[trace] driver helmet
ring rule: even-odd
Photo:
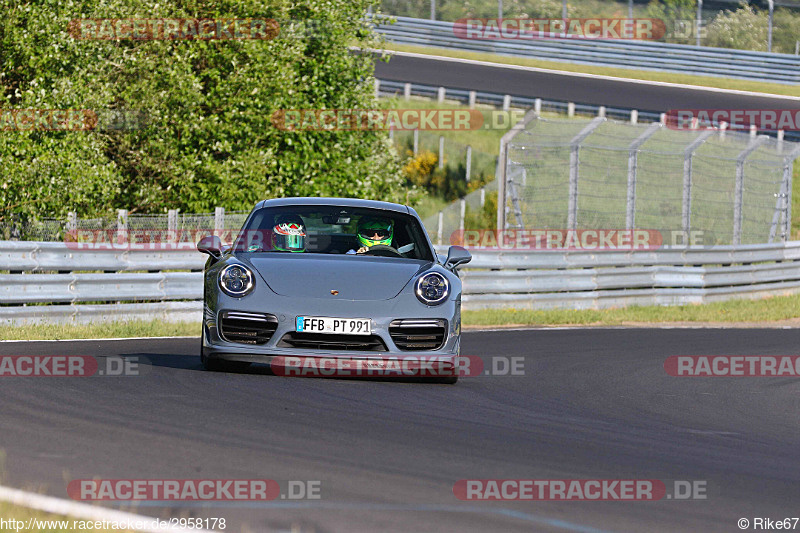
[[[305,252],[305,240],[306,234],[303,219],[298,215],[276,215],[272,233],[272,245],[275,250],[294,252]]]
[[[393,238],[393,222],[389,219],[374,217],[363,217],[358,224],[358,239],[361,244],[367,247],[382,245],[390,246]]]

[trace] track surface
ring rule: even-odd
[[[375,76],[380,79],[497,93],[598,105],[664,112],[671,109],[800,109],[800,101],[778,96],[763,97],[759,96],[727,93],[700,88],[686,88],[649,84],[644,85],[621,79],[616,80],[511,68],[506,67],[396,54],[387,62],[376,62]]]
[[[7,454],[3,483],[66,498],[66,480],[97,477],[107,479],[276,479],[284,487],[287,480],[321,480],[321,501],[199,507],[179,503],[169,507],[139,506],[138,513],[228,518],[228,531],[303,531],[326,532],[379,531],[738,531],[736,520],[742,517],[791,517],[800,515],[800,460],[800,381],[790,378],[679,378],[666,376],[662,365],[666,356],[686,354],[796,354],[799,337],[797,330],[604,330],[465,332],[462,354],[524,358],[525,375],[464,378],[456,385],[275,377],[258,368],[242,375],[201,371],[195,340],[182,339],[0,344],[0,355],[63,354],[145,356],[153,363],[137,377],[49,378],[0,377],[0,448]],[[673,479],[707,481],[707,500],[638,502],[461,502],[451,493],[455,480],[477,478],[598,479],[661,479],[671,488]]]

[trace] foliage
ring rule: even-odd
[[[712,23],[708,25],[706,44],[710,46],[741,49],[767,51],[767,30],[768,22],[767,17],[749,5],[743,5],[734,11],[728,10],[716,17]]]
[[[230,209],[248,209],[261,198],[293,195],[324,196],[351,196],[400,201],[407,195],[395,150],[383,131],[287,132],[274,127],[270,118],[277,109],[374,109],[372,57],[349,53],[348,46],[379,47],[380,43],[362,19],[371,0],[275,0],[267,4],[254,0],[219,0],[211,6],[200,0],[61,0],[0,0],[4,15],[0,30],[0,109],[141,110],[147,118],[141,128],[115,130],[69,131],[0,131],[0,218],[14,212],[30,216],[63,216],[69,210],[86,217],[124,207],[132,212],[154,212],[176,207],[186,212],[208,211],[218,204]],[[68,34],[68,23],[75,18],[271,18],[281,21],[321,21],[324,32],[285,28],[274,40],[80,40]]]

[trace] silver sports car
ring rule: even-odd
[[[203,238],[197,248],[210,256],[204,271],[204,314],[201,358],[204,368],[211,370],[238,370],[254,363],[269,363],[276,374],[310,376],[419,377],[450,383],[457,382],[461,319],[461,284],[456,268],[472,260],[468,250],[453,245],[446,256],[437,255],[416,211],[406,206],[384,202],[334,198],[288,198],[262,201],[253,209],[233,244],[225,247],[216,235]]]

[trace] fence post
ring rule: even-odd
[[[436,4],[436,0],[431,0],[430,5],[430,20],[435,20]]]
[[[503,2],[502,0],[498,0],[498,19],[502,19],[503,17]]]
[[[418,155],[419,149],[419,130],[414,128],[413,133],[413,153],[415,157]]]
[[[474,109],[476,104],[476,91],[472,90],[473,91],[469,91],[469,107],[470,109]]]
[[[167,232],[169,242],[173,243],[177,241],[177,229],[178,223],[177,218],[178,214],[178,210],[172,209],[168,211],[168,234]]]
[[[774,242],[778,226],[779,219],[781,223],[781,240],[784,242],[791,238],[791,202],[792,182],[793,160],[800,156],[800,146],[798,146],[785,157],[783,161],[783,176],[781,184],[780,191],[777,195],[776,204],[771,225],[768,243]]]
[[[521,121],[516,124],[507,132],[501,137],[496,170],[496,177],[498,189],[497,210],[497,228],[499,232],[505,229],[506,217],[505,211],[506,199],[507,155],[507,144],[534,119],[539,115],[534,109],[533,111],[528,111]],[[502,232],[498,236],[498,243],[502,245]]]
[[[214,234],[220,236],[224,230],[225,226],[225,211],[224,207],[215,207],[214,222]]]
[[[119,209],[117,217],[117,242],[121,244],[122,243],[126,242],[127,237],[128,221],[128,211],[124,209]]]
[[[744,163],[747,157],[769,138],[768,136],[759,136],[754,140],[737,156],[735,189],[734,212],[733,245],[739,245],[741,242],[743,197],[744,185]]]
[[[696,30],[695,28],[696,34],[696,46],[701,46],[701,38],[702,16],[703,0],[698,0],[697,11]]]
[[[445,87],[439,87],[438,89],[437,96],[437,100],[439,104],[440,104],[444,103],[446,91]]]
[[[579,164],[579,153],[580,145],[591,133],[595,129],[601,125],[606,119],[602,117],[596,117],[573,138],[570,143],[570,166],[569,189],[568,220],[568,229],[576,230],[577,224],[578,192]]]
[[[77,230],[77,213],[71,211],[67,213],[66,232],[73,232]]]
[[[463,197],[460,201],[460,219],[459,228],[462,232],[462,236],[463,235],[463,231],[465,227],[465,218],[466,202],[464,198]]]
[[[405,83],[404,86],[404,98],[406,101],[410,100],[412,83]]]
[[[630,230],[634,228],[635,220],[636,184],[638,161],[638,152],[641,145],[657,131],[661,128],[661,123],[652,123],[637,139],[633,141],[629,147],[628,170],[627,196],[626,211],[626,229]]]
[[[467,145],[466,152],[466,158],[465,181],[469,183],[471,175],[472,151],[471,145]]]
[[[683,185],[682,206],[682,229],[684,233],[684,238],[688,240],[688,234],[690,230],[691,220],[691,199],[692,177],[692,158],[694,153],[706,140],[709,137],[714,133],[713,130],[706,130],[699,135],[684,151]]]
[[[440,136],[439,139],[438,165],[439,169],[443,169],[444,167],[444,143],[445,139],[444,136]]]
[[[443,211],[438,212],[438,221],[437,240],[437,244],[440,245],[442,244],[443,228]]]

